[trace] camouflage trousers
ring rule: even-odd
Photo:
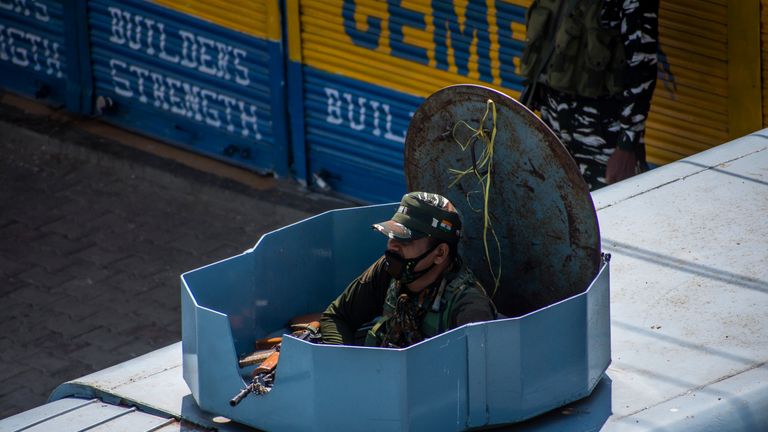
[[[646,101],[644,95],[640,95],[632,106],[633,115],[622,117],[622,110],[627,108],[626,102],[620,103],[617,99],[599,98],[584,98],[559,92],[540,84],[538,99],[542,119],[556,134],[571,154],[591,190],[596,190],[606,185],[606,172],[607,162],[616,149],[620,140],[630,140],[638,161],[637,173],[646,170],[644,134],[645,122],[650,104],[650,98]]]

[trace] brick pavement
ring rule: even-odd
[[[44,403],[56,385],[178,341],[180,337],[180,273],[237,254],[255,243],[261,234],[312,214],[349,203],[302,192],[296,185],[267,179],[251,179],[256,188],[158,156],[152,155],[87,131],[86,122],[41,109],[38,113],[0,102],[0,310],[0,419]]]

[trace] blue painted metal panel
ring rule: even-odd
[[[288,174],[288,155],[284,101],[282,48],[281,43],[242,34],[149,2],[135,1],[91,0],[89,4],[90,39],[97,106],[106,120],[170,142],[185,148],[253,170],[284,175]]]
[[[238,370],[237,359],[251,351],[253,341],[282,328],[291,316],[323,310],[355,276],[382,254],[386,240],[370,228],[370,224],[392,215],[397,204],[330,211],[263,236],[254,248],[240,255],[182,275],[182,336],[184,377],[201,409],[231,418],[241,423],[268,430],[358,430],[362,424],[373,430],[454,430],[520,421],[590,394],[610,361],[609,313],[607,302],[609,284],[607,263],[586,292],[522,317],[467,325],[405,349],[390,349],[312,344],[292,338],[284,340],[274,388],[267,395],[252,395],[233,408],[228,401],[243,385],[250,369]],[[338,416],[339,406],[355,406],[355,416]],[[299,397],[302,401],[302,416],[296,416],[293,404]],[[376,393],[376,403],[359,404]]]
[[[768,183],[768,129],[594,192],[605,248],[611,251],[611,328],[587,332],[588,353],[610,338],[613,362],[589,396],[502,430],[561,432],[676,430],[683,431],[768,431],[768,268],[764,264],[768,258],[766,212],[765,188]],[[222,425],[211,420],[216,415],[199,408],[182,378],[182,343],[178,343],[57,387],[50,400],[74,396],[134,404],[146,412],[160,412],[223,431],[242,431],[247,428],[234,422]],[[508,374],[488,374],[486,399],[518,404],[515,394],[524,385],[516,368],[526,347],[501,322],[484,324],[487,342],[505,336],[510,355],[488,356],[486,370],[511,368]],[[322,348],[291,340],[292,377],[298,380],[323,358],[322,369],[350,369],[352,365],[335,360],[314,355]],[[322,410],[338,412],[333,397],[342,385],[327,379],[320,384],[333,389],[322,393],[320,399],[303,394],[292,399],[290,405],[311,416],[320,409],[304,402],[316,402]],[[597,297],[593,288],[584,307],[603,310],[608,301],[607,291]],[[207,267],[184,276],[198,282],[210,281],[211,290],[230,288],[218,285],[215,277],[203,277]],[[420,359],[421,369],[408,366],[415,376],[429,376],[433,364],[432,358]],[[376,395],[364,395],[354,406],[376,403]],[[194,346],[184,357],[185,367],[202,349]],[[599,355],[589,357],[590,364],[599,364],[604,358]],[[288,259],[296,249],[288,249],[277,261]],[[254,255],[256,251],[215,265],[219,265]],[[317,284],[305,292],[310,294],[326,286]],[[332,252],[324,248],[313,253],[319,257]],[[586,383],[602,375],[588,373]],[[457,391],[437,386],[441,394]],[[385,209],[375,217],[386,216],[392,209]],[[407,385],[419,387],[420,382],[408,380]],[[337,280],[326,274],[323,283]],[[607,313],[593,318],[608,321]],[[482,388],[476,379],[474,394]],[[378,246],[366,252],[375,256]],[[239,289],[253,282],[246,279]],[[439,430],[428,426],[417,430]],[[293,267],[286,277],[298,272]],[[186,326],[189,313],[182,316]],[[38,408],[48,412],[50,405]]]
[[[73,77],[71,66],[77,66],[77,51],[73,52],[69,42],[76,31],[72,19],[73,10],[64,10],[65,2],[53,0],[34,0],[25,2],[15,1],[0,1],[0,74],[3,78],[0,84],[5,89],[42,100],[55,105],[63,105],[67,102],[68,79]]]
[[[403,171],[403,149],[406,133],[411,117],[423,99],[403,94],[384,88],[305,67],[303,72],[304,78],[304,118],[309,174],[319,176],[334,190],[341,194],[370,202],[389,202],[400,199],[405,192],[405,181]]]

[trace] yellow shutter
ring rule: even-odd
[[[760,10],[761,9],[760,17],[761,37],[761,56],[762,88],[762,123],[763,127],[768,127],[768,0],[761,0]]]
[[[762,123],[760,69],[759,50],[759,3],[755,0],[661,0],[659,22],[660,44],[667,58],[671,75],[660,74],[651,107],[646,133],[648,160],[656,164],[663,164],[707,149],[760,128]]]
[[[156,3],[177,11],[186,13],[224,27],[264,39],[276,41],[281,39],[280,12],[278,0],[262,0],[258,1],[242,0],[152,0]]]

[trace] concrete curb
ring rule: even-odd
[[[220,188],[268,202],[284,205],[300,210],[325,210],[360,205],[359,202],[314,192],[290,179],[277,179],[268,175],[261,175],[124,130],[95,119],[83,118],[50,109],[30,100],[6,94],[0,98],[0,147],[14,147],[14,151],[80,160],[115,170],[121,174],[154,180],[177,187],[189,187],[190,181],[194,182],[195,187]]]

